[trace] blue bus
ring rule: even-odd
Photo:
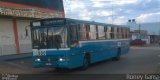
[[[52,67],[56,69],[71,69],[80,67],[83,69],[87,69],[90,64],[102,61],[108,59],[119,60],[121,55],[123,54],[127,54],[129,50],[130,45],[129,44],[130,41],[129,36],[129,28],[127,27],[109,24],[100,23],[92,21],[88,21],[78,20],[66,18],[52,18],[48,19],[42,19],[33,21],[30,23],[31,29],[32,44],[33,52],[33,67],[37,68],[42,67]]]

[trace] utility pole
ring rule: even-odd
[[[141,40],[141,28],[140,23],[138,26],[139,30],[138,28],[139,32],[139,37]]]
[[[139,28],[138,31],[139,29],[139,34],[141,34],[141,27],[139,23],[138,28]]]

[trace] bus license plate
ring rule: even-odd
[[[50,63],[46,63],[47,66],[53,65]]]

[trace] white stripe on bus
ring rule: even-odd
[[[58,49],[40,49],[40,50],[44,51],[42,50],[47,51],[60,50],[70,50],[70,48],[62,48]],[[35,50],[37,51],[39,49],[32,49],[32,51],[36,51]]]
[[[79,41],[79,43],[83,43],[92,42],[99,42],[112,41],[122,41],[131,40],[129,39],[112,39],[108,40],[96,40],[84,41]]]

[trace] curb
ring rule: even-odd
[[[18,54],[8,55],[0,56],[0,61],[7,61],[18,60],[22,59],[31,58],[32,57],[32,53],[20,53],[22,54]]]

